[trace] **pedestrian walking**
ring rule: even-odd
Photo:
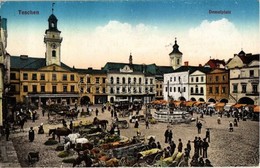
[[[111,114],[112,119],[114,114],[113,108],[111,111],[109,110]]]
[[[201,138],[199,136],[198,139],[198,143],[199,153],[200,157],[202,155],[203,147],[203,142]]]
[[[206,138],[210,144],[210,131],[208,127],[206,133]]]
[[[199,153],[199,142],[197,137],[195,135],[195,138],[193,142],[194,144],[194,153],[200,154]]]
[[[171,151],[171,155],[174,154],[176,147],[176,145],[173,140],[172,142],[171,140],[170,145]]]
[[[232,132],[233,132],[233,126],[232,122],[229,122],[229,131]]]
[[[33,127],[30,127],[29,134],[29,141],[32,142],[34,141],[35,136],[34,132]]]
[[[70,130],[73,130],[73,122],[74,121],[70,120],[70,125],[69,126]]]
[[[165,139],[165,143],[168,143],[169,130],[167,129],[164,134]]]
[[[202,133],[201,132],[202,124],[199,120],[197,124],[198,125],[196,125],[198,130],[198,134]]]
[[[182,152],[183,145],[181,139],[179,139],[178,150],[178,152]]]
[[[145,124],[146,125],[146,129],[149,129],[149,120],[147,118]]]
[[[35,111],[37,110],[34,110],[32,116],[32,122],[35,122],[37,112]]]
[[[99,111],[98,111],[97,107],[96,109],[95,113],[96,111],[96,116],[98,116]]]
[[[170,130],[168,136],[168,142],[170,143],[172,141],[173,135],[172,130]]]
[[[6,141],[10,141],[9,140],[10,131],[9,124],[6,124],[5,133],[6,137]]]
[[[209,146],[208,141],[207,143],[206,138],[204,138],[203,141],[203,146],[202,144],[203,148],[203,158],[207,158],[207,150]]]
[[[138,128],[139,126],[138,120],[136,120],[135,123],[134,128]]]
[[[190,157],[191,146],[190,141],[189,139],[188,142],[186,146],[187,152],[188,157]]]

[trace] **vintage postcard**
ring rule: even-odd
[[[67,1],[59,0],[57,1],[0,1],[0,68],[0,167],[70,167],[74,166],[89,167],[169,167],[173,166],[196,167],[212,167],[259,166],[259,115],[260,111],[259,92],[259,52],[260,37],[259,30],[259,0],[97,0]]]

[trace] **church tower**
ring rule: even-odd
[[[183,56],[182,52],[179,51],[179,47],[177,43],[177,39],[175,37],[175,44],[173,46],[173,51],[169,54],[170,58],[170,64],[173,68],[174,70],[180,67],[181,67],[182,63],[182,54]]]
[[[60,35],[61,31],[58,30],[57,25],[58,20],[54,14],[53,13],[53,7],[52,9],[52,14],[49,16],[48,21],[48,28],[45,32],[44,42],[46,45],[46,51],[45,55],[46,61],[46,66],[53,65],[51,64],[61,65],[61,47],[62,37],[60,37]]]

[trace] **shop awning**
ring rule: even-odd
[[[174,101],[175,106],[180,106],[182,103],[182,101]]]
[[[195,106],[199,106],[203,104],[205,104],[205,102],[195,102],[194,104]]]
[[[216,103],[216,105],[214,106],[219,107],[224,107],[225,105],[225,103]]]
[[[188,101],[184,103],[186,107],[187,106],[189,107],[193,106],[193,104],[197,103],[194,101]]]
[[[260,110],[260,106],[255,106],[254,108],[254,112],[258,112],[259,114]]]
[[[236,104],[232,107],[239,108],[246,106],[248,104]]]

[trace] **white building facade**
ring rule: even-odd
[[[144,103],[148,103],[152,101],[155,97],[156,91],[156,85],[155,76],[153,75],[149,76],[144,73],[139,71],[135,71],[134,68],[131,68],[131,65],[125,65],[124,67],[119,69],[119,71],[112,71],[108,70],[107,73],[107,89],[108,101],[113,102],[120,99],[128,99],[132,103],[134,99],[142,99]]]
[[[163,83],[164,89],[164,100],[171,100],[169,99],[176,100],[189,100],[189,79],[189,71],[187,70],[188,71],[176,72],[165,74],[164,75],[164,85]]]
[[[195,101],[201,101],[205,102],[206,100],[206,73],[203,72],[199,70],[197,70],[193,72],[189,75],[189,86],[190,100]]]

